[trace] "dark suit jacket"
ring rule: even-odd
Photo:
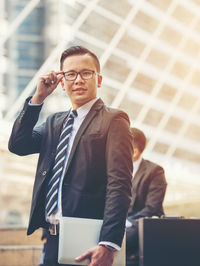
[[[128,220],[133,223],[137,219],[143,217],[162,216],[160,215],[164,214],[163,206],[162,206],[165,194],[167,184],[166,181],[163,168],[156,164],[150,161],[142,159],[142,161],[136,174],[132,182],[132,198],[128,213]]]
[[[129,121],[128,116],[124,112],[106,107],[100,98],[92,107],[79,129],[75,138],[71,152],[69,157],[62,188],[62,206],[63,216],[104,219],[99,241],[109,241],[121,245],[124,229],[125,219],[130,201],[131,191],[132,159],[132,140],[129,128]],[[31,234],[35,230],[40,227],[47,227],[45,220],[45,202],[46,188],[54,160],[57,146],[64,119],[66,119],[69,112],[62,112],[54,114],[47,118],[46,122],[40,126],[36,127],[35,126],[38,119],[41,107],[28,105],[30,98],[28,98],[21,113],[15,122],[9,142],[9,150],[19,155],[26,155],[34,153],[39,153],[39,157],[34,186],[29,224],[27,234]]]

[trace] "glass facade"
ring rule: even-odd
[[[7,77],[7,81],[6,86],[12,101],[21,94],[28,84],[36,72],[41,66],[45,59],[45,50],[44,38],[45,16],[45,8],[41,2],[30,13],[19,26],[9,39],[6,46],[11,70]],[[7,11],[9,23],[13,23],[24,9],[30,1],[25,1],[15,0],[17,1],[8,0],[7,7]]]

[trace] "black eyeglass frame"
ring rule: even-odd
[[[75,71],[67,71],[62,73],[66,81],[73,81],[77,79],[77,78],[79,74],[83,80],[89,80],[93,78],[94,74],[100,75],[96,72],[97,71],[86,69],[80,71],[79,72]],[[71,73],[69,72],[76,73],[76,75],[74,79],[66,79],[65,73],[66,74],[67,73]],[[83,72],[86,71],[91,72],[92,76],[91,77],[86,79],[84,78],[83,77],[81,73]]]

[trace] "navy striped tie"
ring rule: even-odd
[[[66,125],[64,126],[62,130],[57,148],[55,160],[53,169],[52,170],[52,176],[49,182],[48,187],[46,198],[46,212],[47,216],[49,216],[57,210],[58,196],[59,183],[63,170],[66,152],[67,150],[69,141],[73,126],[74,120],[74,119],[77,115],[77,114],[76,110],[73,110],[70,114],[67,121]]]

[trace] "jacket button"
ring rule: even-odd
[[[42,174],[44,177],[46,175],[47,171],[43,171]]]

